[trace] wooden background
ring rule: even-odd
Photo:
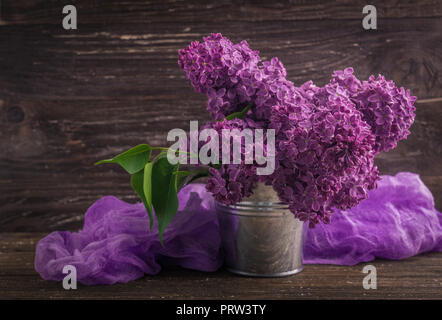
[[[75,230],[81,227],[85,210],[98,198],[111,194],[133,203],[136,199],[129,186],[127,175],[117,166],[92,166],[95,161],[111,156],[139,143],[147,142],[154,145],[165,145],[167,131],[177,127],[188,129],[189,120],[208,121],[204,98],[193,91],[177,64],[177,50],[212,32],[220,32],[234,41],[245,39],[266,58],[277,56],[284,62],[290,79],[297,85],[311,79],[318,85],[325,84],[334,70],[353,66],[358,77],[365,79],[371,74],[381,73],[418,96],[416,120],[409,139],[400,143],[394,151],[378,156],[377,163],[382,174],[394,174],[400,171],[417,172],[434,194],[437,208],[442,209],[442,0],[404,1],[325,1],[321,0],[269,1],[217,1],[53,0],[0,0],[0,297],[15,298],[55,297],[166,298],[300,298],[324,297],[339,298],[442,298],[441,254],[429,254],[399,262],[377,261],[379,290],[368,292],[361,289],[362,267],[309,266],[299,275],[283,279],[257,280],[234,277],[224,272],[209,275],[190,271],[167,272],[158,277],[146,277],[127,285],[85,288],[75,293],[63,291],[61,285],[42,281],[33,269],[35,243],[52,230]],[[62,7],[67,4],[75,4],[78,11],[78,30],[65,31],[62,27]],[[362,7],[370,3],[377,7],[379,29],[367,31],[362,28]]]
[[[362,27],[362,9],[367,1],[234,1],[148,1],[86,0],[82,1],[38,0],[2,0],[0,15],[0,232],[74,230],[81,227],[84,212],[94,201],[104,195],[112,194],[128,201],[137,201],[128,184],[128,176],[116,166],[93,167],[95,161],[114,155],[131,146],[145,142],[155,145],[165,145],[167,131],[177,127],[188,129],[189,120],[208,120],[204,97],[194,92],[177,63],[177,50],[212,32],[220,32],[234,41],[245,39],[266,58],[279,56],[287,68],[289,78],[297,85],[311,79],[318,85],[324,85],[334,70],[353,66],[358,77],[365,79],[371,74],[381,73],[418,96],[416,120],[409,139],[401,143],[396,150],[378,156],[377,163],[382,174],[394,174],[400,171],[411,171],[419,174],[434,194],[438,209],[442,209],[442,18],[441,0],[409,1],[372,1],[378,12],[378,30],[365,31]],[[78,11],[78,30],[65,31],[62,27],[62,9],[65,4],[75,4]]]

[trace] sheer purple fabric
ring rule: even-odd
[[[111,196],[103,197],[92,205],[86,212],[83,230],[76,232],[53,232],[38,242],[36,251],[35,268],[43,279],[61,281],[66,275],[62,272],[65,265],[76,266],[78,281],[86,285],[124,283],[141,277],[145,274],[156,275],[163,266],[176,266],[209,272],[218,270],[222,263],[221,248],[217,222],[214,210],[214,199],[207,194],[204,185],[196,184],[183,188],[179,195],[180,204],[178,213],[163,235],[164,247],[160,244],[155,225],[149,233],[149,219],[142,203],[130,204]]]
[[[35,261],[35,269],[44,279],[60,281],[64,278],[63,267],[71,264],[77,268],[77,280],[85,285],[123,283],[142,277],[145,274],[156,275],[162,267],[175,266],[209,272],[217,270],[222,264],[221,246],[213,199],[202,184],[192,184],[179,192],[180,207],[176,217],[166,230],[164,237],[165,247],[161,247],[155,227],[147,232],[149,224],[147,214],[142,204],[128,204],[112,196],[104,197],[93,204],[86,213],[83,230],[76,232],[54,232],[41,240],[37,245]],[[393,259],[403,259],[426,251],[442,251],[442,214],[435,209],[432,194],[415,173],[401,173],[394,176],[383,176],[378,188],[370,192],[369,198],[354,208],[341,213],[337,209],[329,225],[319,225],[312,229],[308,229],[304,251],[304,263],[309,264],[328,264],[349,265],[370,261],[376,258]]]
[[[430,191],[420,179],[417,174],[403,172],[393,176],[382,176],[377,189],[369,191],[369,198],[361,202],[358,206],[346,211],[335,210],[329,225],[321,224],[307,231],[307,239],[304,245],[304,264],[325,264],[352,265],[362,262],[372,261],[376,258],[396,260],[403,259],[428,251],[442,251],[442,214],[436,210],[433,197]]]

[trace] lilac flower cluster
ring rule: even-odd
[[[416,97],[410,96],[409,90],[400,89],[380,75],[376,78],[371,76],[368,81],[361,81],[354,76],[352,67],[334,72],[329,83],[322,87],[317,87],[310,81],[297,88],[286,77],[286,71],[282,63],[276,58],[266,61],[261,60],[257,51],[252,51],[244,40],[236,45],[219,34],[212,34],[201,43],[195,42],[179,52],[179,64],[197,92],[208,95],[207,108],[215,122],[210,123],[206,126],[220,132],[224,129],[238,129],[255,128],[274,129],[276,133],[276,160],[274,173],[269,176],[256,176],[256,164],[223,164],[219,169],[211,168],[207,189],[213,193],[217,201],[233,205],[251,194],[257,181],[273,186],[282,202],[287,203],[295,216],[313,226],[322,221],[328,224],[333,207],[343,209],[353,207],[367,197],[367,191],[375,187],[380,175],[374,163],[375,154],[395,147],[398,141],[406,138],[414,118],[414,104]],[[243,119],[223,120],[227,115],[241,110],[251,102],[253,106]]]
[[[193,42],[185,49],[180,50],[178,64],[184,71],[187,77],[191,82],[196,91],[208,95],[207,108],[214,120],[221,120],[231,113],[242,110],[249,102],[255,103],[255,118],[264,119],[270,116],[271,107],[278,102],[294,103],[292,93],[295,87],[292,82],[286,80],[286,70],[278,58],[273,58],[269,61],[261,61],[258,52],[250,49],[246,41],[235,44],[218,34],[205,37],[203,42]]]
[[[396,147],[398,141],[405,139],[410,133],[409,129],[413,122],[415,116],[414,112],[415,110],[414,103],[417,98],[410,95],[410,90],[406,90],[402,87],[400,88],[396,87],[393,81],[388,81],[380,74],[377,78],[370,76],[368,81],[361,82],[354,76],[352,68],[348,68],[342,71],[336,71],[333,75],[331,81],[339,84],[347,90],[349,96],[363,116],[363,120],[369,124],[376,137],[374,149],[376,154]]]
[[[374,159],[373,146],[375,139],[368,124],[361,120],[361,115],[344,91],[339,85],[330,83],[323,88],[317,88],[310,82],[300,87],[297,92],[299,103],[295,106],[280,105],[274,106],[272,115],[270,119],[269,128],[273,128],[277,131],[276,169],[274,174],[266,179],[268,184],[272,184],[282,201],[288,203],[292,212],[301,220],[308,220],[313,225],[321,221],[329,222],[333,206],[343,209],[352,207],[367,196],[366,190],[375,187],[378,177],[376,168],[373,163]]]
[[[253,188],[258,181],[255,168],[250,165],[241,164],[237,165],[224,165],[219,169],[209,168],[210,177],[206,185],[206,189],[211,192],[216,200],[227,205],[232,205],[238,203],[245,197],[250,196],[253,192]]]
[[[253,145],[251,149],[245,143],[245,138],[242,136],[229,135],[228,139],[224,139],[223,129],[227,129],[231,131],[235,129],[240,131],[247,129],[259,128],[261,124],[249,119],[234,119],[209,123],[202,127],[201,130],[209,128],[215,130],[222,139],[222,141],[226,141],[228,144],[233,145],[235,139],[241,146],[241,157],[243,161],[239,164],[221,164],[219,169],[209,168],[210,176],[206,185],[207,190],[211,192],[216,200],[222,203],[230,205],[240,202],[243,198],[251,195],[255,186],[259,179],[256,173],[256,165],[252,164],[246,164],[245,161],[246,154],[254,152]],[[200,141],[200,147],[210,141],[210,137],[205,141]],[[218,144],[220,156],[222,153],[223,143]],[[233,153],[231,149],[229,162],[233,163]]]

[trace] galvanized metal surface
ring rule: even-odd
[[[257,189],[253,197],[233,206],[227,206],[216,202],[216,207],[225,256],[225,263],[228,270],[241,275],[264,277],[280,277],[294,274],[302,271],[303,222],[296,219],[285,204],[268,201],[262,198],[275,200],[273,188],[261,185]]]

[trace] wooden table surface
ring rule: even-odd
[[[362,9],[368,1],[303,1],[192,1],[80,0],[76,1],[20,0],[1,0],[0,8],[0,297],[159,297],[220,297],[229,298],[330,297],[394,297],[441,298],[441,254],[429,254],[399,262],[379,261],[374,263],[379,269],[379,290],[370,292],[362,290],[362,267],[308,266],[300,275],[282,279],[252,279],[236,277],[224,272],[205,274],[189,271],[167,271],[156,277],[147,277],[126,285],[80,289],[75,292],[64,292],[58,284],[42,281],[33,270],[33,246],[37,239],[54,230],[77,230],[81,227],[85,210],[100,197],[111,194],[130,202],[136,201],[126,174],[116,166],[94,167],[93,162],[118,153],[131,146],[145,142],[158,146],[166,144],[166,133],[173,128],[188,128],[190,120],[208,121],[204,97],[194,92],[177,64],[177,50],[212,32],[220,32],[236,42],[245,39],[267,59],[277,55],[284,63],[290,79],[297,85],[309,80],[324,86],[334,70],[353,66],[358,77],[365,80],[371,74],[381,73],[418,96],[415,124],[411,128],[412,134],[393,151],[378,156],[376,162],[382,174],[394,174],[403,170],[418,173],[434,195],[437,209],[442,210],[442,6],[441,0],[406,1],[370,1],[378,10],[378,30],[362,29]],[[78,12],[78,31],[62,29],[62,7],[74,3]]]
[[[380,260],[355,266],[307,265],[300,274],[282,278],[254,278],[237,276],[223,270],[213,273],[206,273],[182,269],[166,270],[155,276],[147,276],[126,284],[117,284],[110,286],[78,286],[77,290],[64,290],[61,283],[44,281],[33,269],[33,261],[36,242],[45,234],[33,233],[2,233],[0,237],[0,299],[174,299],[228,299],[232,300],[245,299],[251,300],[260,299],[424,299],[442,299],[442,253],[428,253],[401,261],[390,261]],[[366,264],[375,265],[377,274],[377,289],[363,289],[362,281],[366,274],[361,271]]]

